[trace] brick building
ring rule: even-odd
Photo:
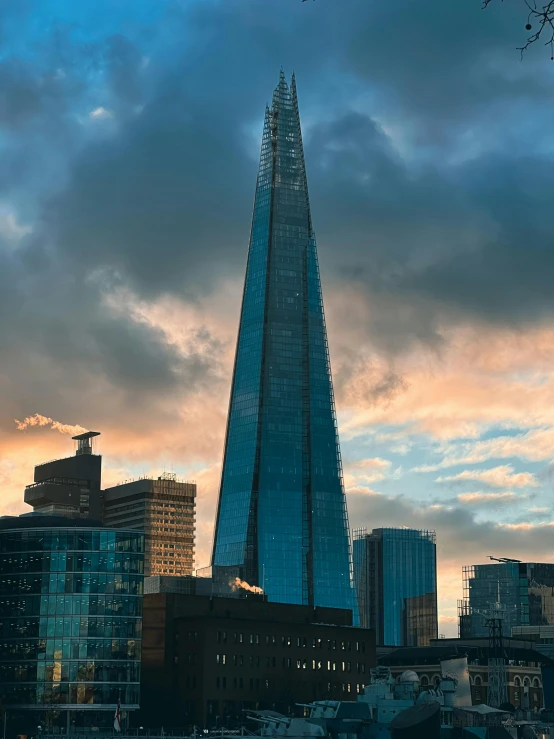
[[[182,727],[194,724],[208,728],[240,722],[243,709],[256,708],[290,712],[299,711],[295,704],[324,698],[354,700],[369,680],[369,668],[376,664],[374,631],[352,626],[352,612],[347,610],[266,602],[263,596],[252,595],[238,599],[166,593],[144,596],[143,645],[141,700],[141,723],[147,726]]]
[[[444,639],[432,640],[429,647],[391,649],[379,656],[379,664],[390,667],[393,677],[397,677],[406,670],[413,670],[418,675],[421,687],[436,686],[440,680],[441,670],[440,661],[456,657],[467,657],[472,701],[473,705],[488,703],[488,676],[489,640],[484,638],[474,639]],[[506,658],[506,673],[508,700],[514,707],[538,710],[545,706],[544,696],[542,668],[554,664],[551,659],[535,650],[533,644],[520,640],[504,638],[504,647]]]

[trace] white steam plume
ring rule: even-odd
[[[59,431],[60,433],[70,435],[75,435],[86,432],[86,429],[79,425],[63,424],[48,417],[35,413],[34,415],[26,417],[22,422],[14,418],[14,421],[18,431],[24,431],[31,427],[49,427],[53,430]]]
[[[237,576],[234,580],[230,580],[229,583],[233,592],[235,592],[240,589],[242,589],[253,593],[260,594],[264,593],[263,589],[257,586],[250,586],[247,582],[242,580]]]

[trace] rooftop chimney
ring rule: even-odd
[[[76,456],[85,455],[91,455],[93,451],[92,439],[101,434],[98,432],[89,431],[72,437],[73,439],[77,441],[77,445]]]

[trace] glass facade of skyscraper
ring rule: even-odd
[[[365,529],[354,529],[354,571],[361,625],[376,630],[377,644],[395,646],[427,646],[438,633],[436,570],[436,541],[434,532],[410,529],[384,528],[375,530],[369,535]]]
[[[72,711],[73,724],[84,711],[98,713],[88,718],[96,725],[102,725],[98,710],[110,718],[119,699],[124,710],[138,708],[139,700],[144,543],[142,532],[104,529],[81,521],[54,517],[22,517],[0,519],[0,689],[4,707],[10,711],[53,710],[62,726],[67,725],[60,714]]]
[[[513,560],[495,563],[467,566],[463,568],[463,600],[459,603],[460,633],[461,638],[484,637],[489,636],[489,629],[486,623],[486,614],[492,604],[499,603],[503,606],[503,634],[511,636],[513,627],[554,625],[554,564],[544,563],[524,563]]]
[[[315,239],[311,220],[295,81],[289,86],[282,74],[265,120],[231,396],[212,564],[263,588],[271,601],[357,608],[352,583],[348,524]]]

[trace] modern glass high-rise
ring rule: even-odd
[[[497,563],[483,564],[463,567],[463,600],[459,602],[459,616],[460,634],[461,638],[485,637],[489,635],[489,628],[487,624],[487,614],[492,604],[499,603],[503,606],[503,634],[510,637],[520,627],[533,627],[554,625],[554,563],[528,563],[507,559],[500,559]]]
[[[314,232],[312,227],[295,80],[288,85],[283,72],[266,111],[231,395],[212,561],[212,567],[261,587],[272,601],[357,609],[351,571],[351,553],[325,323]]]
[[[38,724],[59,734],[71,727],[112,727],[114,712],[119,700],[123,712],[139,709],[142,626],[144,535],[139,531],[106,529],[91,521],[52,515],[31,515],[20,517],[0,517],[0,695],[7,714],[9,737],[19,733],[35,735]]]
[[[438,627],[437,610],[436,545],[435,532],[431,531],[400,528],[389,528],[375,529],[368,535],[366,528],[354,529],[353,551],[354,555],[354,576],[358,600],[361,626],[375,629],[377,645],[398,646],[428,646],[431,639],[437,638]]]

